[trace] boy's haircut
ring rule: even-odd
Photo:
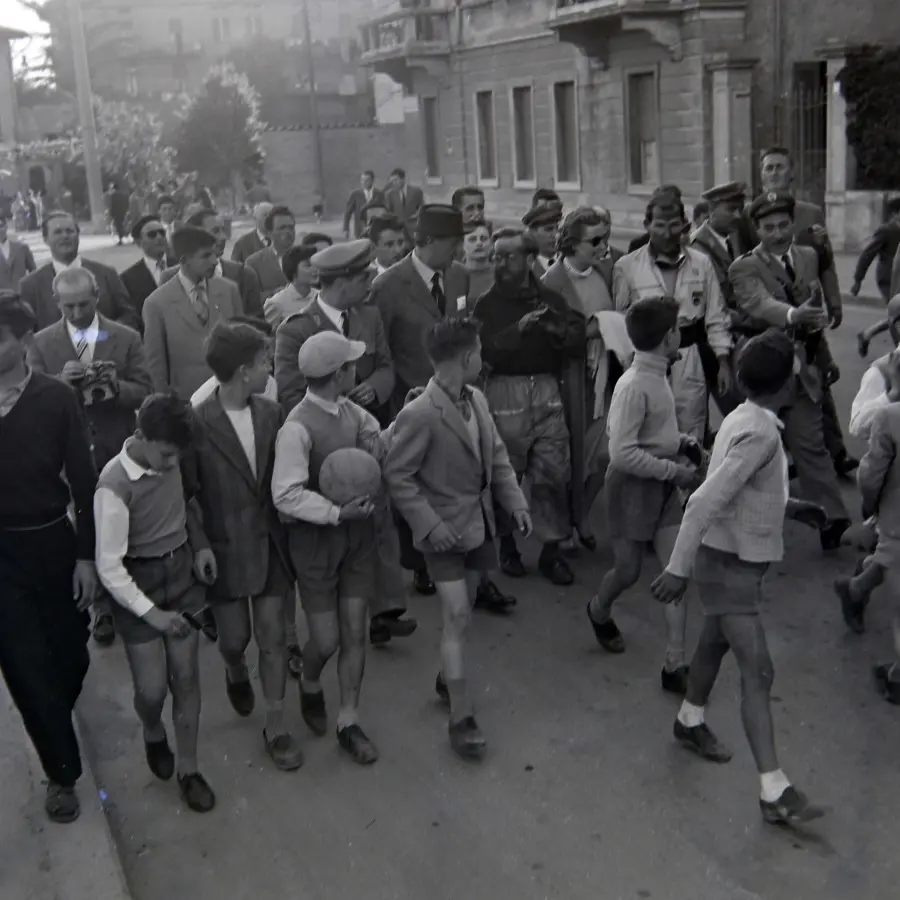
[[[794,372],[795,350],[793,340],[782,330],[773,328],[750,339],[740,351],[737,362],[737,377],[748,394],[752,396],[771,396],[779,392]]]
[[[426,331],[424,343],[427,354],[432,363],[438,364],[459,358],[464,352],[474,349],[479,339],[479,322],[470,316],[452,316],[441,320],[433,325]]]
[[[406,176],[406,173],[404,169],[399,167],[392,170],[390,174],[391,178],[395,176],[405,180]]]
[[[451,204],[455,209],[460,209],[463,197],[471,195],[477,195],[483,198],[485,197],[484,191],[480,187],[473,185],[464,185],[453,192],[451,199]]]
[[[332,246],[334,242],[330,236],[323,233],[312,232],[307,234],[302,237],[300,242],[301,246],[311,247],[315,248],[318,243],[325,243],[329,246]]]
[[[636,301],[626,312],[626,331],[636,351],[649,352],[658,348],[666,337],[677,325],[679,309],[677,302],[670,298],[647,298]]]
[[[169,443],[183,451],[191,446],[194,434],[192,408],[177,397],[175,393],[156,393],[148,396],[143,402],[137,413],[137,428],[145,439],[149,441]]]
[[[295,221],[295,217],[290,208],[284,205],[276,205],[269,211],[264,220],[264,227],[267,233],[271,233],[274,223],[275,217],[288,217]]]
[[[551,189],[543,188],[538,188],[533,194],[531,202],[532,208],[540,203],[561,203],[561,200],[557,192]]]
[[[36,329],[36,318],[30,304],[22,300],[16,292],[9,290],[1,290],[0,295],[0,327],[8,328],[16,340],[20,340]]]
[[[242,324],[251,326],[259,331],[267,337],[273,335],[273,327],[264,319],[253,316],[245,315],[237,315],[229,318],[227,321],[232,324]]]
[[[392,231],[403,234],[404,230],[404,226],[394,215],[382,215],[376,217],[368,227],[368,237],[373,243],[377,245],[383,232],[388,231]]]
[[[309,261],[312,257],[317,252],[315,246],[311,246],[295,245],[287,250],[282,258],[281,266],[283,274],[290,284],[296,277],[298,269],[301,263]]]
[[[467,234],[471,233],[479,228],[486,228],[491,235],[493,232],[493,222],[484,218],[483,216],[477,216],[465,223],[465,230]]]
[[[521,243],[523,253],[527,256],[537,256],[540,251],[540,247],[536,238],[531,232],[514,226],[506,226],[499,229],[492,233],[491,238],[492,245],[502,239],[519,239]]]
[[[229,321],[216,323],[205,341],[205,359],[212,372],[220,382],[228,382],[233,378],[241,366],[252,364],[260,353],[265,350],[265,337],[256,326],[240,322]]]
[[[706,201],[701,200],[693,207],[692,214],[693,221],[696,223],[703,217],[708,217],[710,213],[710,204]]]

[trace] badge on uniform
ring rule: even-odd
[[[702,291],[695,291],[692,295],[693,305],[698,306],[701,304],[703,297]]]

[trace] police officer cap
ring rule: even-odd
[[[743,204],[747,190],[746,184],[739,182],[731,182],[719,185],[711,188],[702,194],[702,198],[712,205],[725,202],[735,202]]]
[[[373,245],[367,238],[335,244],[316,253],[310,258],[310,263],[321,275],[331,278],[350,276],[367,269],[373,256]]]
[[[175,230],[171,239],[172,247],[175,257],[180,259],[206,249],[214,248],[216,244],[216,239],[209,231],[193,226],[186,225]]]
[[[330,376],[348,362],[357,360],[365,353],[366,343],[359,341],[351,341],[335,331],[322,331],[305,340],[298,353],[298,365],[300,373],[307,378],[324,378]]]
[[[554,224],[558,224],[562,219],[562,203],[551,202],[545,205],[538,206],[531,209],[523,216],[522,221],[523,225],[527,228],[534,228]]]
[[[778,213],[786,213],[793,217],[795,209],[795,200],[790,193],[783,191],[772,191],[760,195],[751,204],[749,213],[752,220],[756,221],[766,216]]]
[[[143,228],[150,222],[159,222],[162,228],[162,224],[158,216],[154,215],[144,215],[135,222],[131,230],[131,237],[136,244],[140,239]]]
[[[464,231],[462,214],[452,206],[443,204],[426,204],[419,210],[416,232],[419,239],[430,238],[434,239],[453,238],[461,239],[464,235]]]

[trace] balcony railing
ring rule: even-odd
[[[445,10],[399,10],[371,21],[362,26],[363,56],[378,57],[400,55],[413,49],[426,54],[437,54],[449,52],[450,35],[449,18]]]

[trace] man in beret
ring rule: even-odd
[[[392,399],[392,413],[400,410],[410,389],[425,386],[431,378],[432,366],[424,347],[424,335],[429,326],[443,317],[465,312],[469,290],[469,276],[464,267],[456,260],[464,234],[462,215],[450,205],[430,204],[422,207],[416,225],[415,248],[408,256],[376,278],[372,288],[370,301],[380,312],[394,367],[396,381]],[[399,524],[403,566],[414,571],[414,584],[421,593],[434,594],[434,588],[421,555],[413,546],[408,527]]]
[[[783,414],[785,440],[793,459],[804,497],[823,506],[829,521],[820,533],[822,548],[827,551],[837,549],[842,535],[850,524],[825,441],[823,421],[823,403],[826,371],[831,357],[822,333],[827,324],[827,313],[822,294],[819,257],[813,248],[795,244],[795,200],[788,191],[772,191],[759,195],[750,206],[750,214],[759,242],[755,248],[735,261],[728,271],[735,305],[743,317],[734,325],[737,335],[747,337],[773,327],[785,329],[796,341],[798,374],[795,401]]]
[[[556,260],[556,245],[559,227],[562,217],[562,203],[553,201],[549,201],[533,207],[523,216],[522,223],[537,244],[538,252],[534,258],[533,271],[538,280],[542,279],[553,265]]]
[[[179,265],[177,274],[154,291],[144,303],[145,347],[147,363],[155,392],[173,391],[187,401],[213,374],[206,361],[204,347],[206,337],[217,322],[242,314],[242,305],[237,286],[232,281],[213,276],[217,264],[216,239],[208,231],[191,226],[185,226],[175,232],[172,243]]]
[[[129,295],[132,305],[140,318],[140,331],[143,332],[143,307],[147,298],[161,284],[163,275],[166,269],[176,264],[175,258],[171,253],[165,227],[157,215],[145,215],[138,219],[132,227],[131,236],[136,247],[140,248],[143,257],[122,272],[121,279]]]

